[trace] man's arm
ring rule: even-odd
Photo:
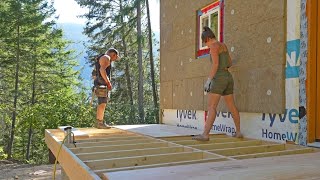
[[[99,60],[100,67],[99,71],[100,69],[100,73],[102,77],[106,83],[109,89],[111,89],[111,83],[106,73],[106,69],[110,64],[110,60],[109,60],[110,58],[106,56],[102,56]]]

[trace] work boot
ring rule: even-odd
[[[98,129],[109,129],[112,127],[108,125],[103,122],[103,120],[96,120],[95,127]]]

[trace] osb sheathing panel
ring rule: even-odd
[[[252,0],[246,3],[236,0],[225,0],[225,43],[227,44],[233,60],[234,66],[232,72],[235,82],[235,98],[238,109],[243,112],[262,112],[283,113],[285,109],[285,45],[286,40],[285,36],[286,32],[286,0]],[[224,105],[219,105],[219,109],[225,111],[226,109]],[[231,52],[231,47],[235,51]]]
[[[204,90],[203,77],[199,77],[201,78],[193,78],[189,79],[177,80],[173,81],[173,92],[172,97],[173,105],[173,109],[193,109],[198,110],[203,108],[204,98]]]
[[[185,109],[186,105],[186,95],[185,86],[186,88],[185,82],[187,81],[183,80],[177,80],[173,81],[173,89],[172,93],[173,105],[173,109]]]
[[[164,54],[161,57],[161,81],[165,81],[180,80],[189,78],[193,78],[205,76],[208,76],[208,72],[210,71],[211,64],[208,56],[207,58],[195,59],[195,48],[194,46],[190,46],[186,48],[184,48],[179,50]]]
[[[162,82],[160,85],[160,105],[162,109],[172,109],[172,81],[168,81],[170,82]]]
[[[199,78],[186,79],[186,100],[187,98],[186,104],[186,108],[189,109],[193,109],[198,110],[203,108],[204,101],[204,89],[203,78],[201,77]]]
[[[234,65],[233,69],[231,70],[235,80],[235,98],[240,111],[251,112],[266,112],[281,113],[284,111],[285,93],[284,69],[285,59],[285,35],[286,13],[285,0],[251,0],[245,3],[237,0],[225,0],[224,38],[232,57]],[[176,109],[195,108],[202,102],[202,109],[206,110],[207,106],[207,96],[203,95],[197,99],[195,98],[193,104],[189,104],[188,100],[190,96],[190,92],[185,91],[189,88],[188,79],[202,78],[204,83],[211,67],[208,56],[200,59],[195,59],[196,43],[196,12],[201,8],[213,2],[205,0],[200,1],[186,0],[160,0],[161,16],[160,14],[161,34],[160,42],[161,50],[161,83],[164,82],[172,81],[172,108]],[[227,110],[223,102],[223,97],[218,110]],[[249,92],[247,87],[254,89]],[[266,96],[266,91],[272,93]],[[203,89],[203,86],[198,89]],[[272,69],[272,76],[270,73]]]

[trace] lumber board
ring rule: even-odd
[[[182,153],[163,154],[155,155],[149,155],[133,157],[122,158],[106,159],[88,161],[84,161],[84,163],[92,169],[95,170],[107,169],[116,168],[147,165],[165,163],[180,161],[184,161],[193,160],[203,159],[203,152],[184,152]]]
[[[218,154],[225,156],[232,156],[248,154],[258,153],[274,151],[278,151],[285,150],[285,144],[271,144],[269,145],[251,146],[242,147],[232,148],[227,148],[214,150],[208,151],[210,152]]]
[[[168,145],[168,143],[164,142],[158,142],[156,143],[142,143],[136,144],[118,145],[114,145],[108,146],[110,145],[98,146],[84,147],[74,148],[70,148],[71,151],[75,154],[84,153],[97,152],[101,152],[122,150],[139,149],[148,148],[167,147]]]
[[[257,158],[265,157],[276,156],[290,155],[297,154],[309,153],[315,151],[311,148],[303,148],[299,149],[285,150],[281,151],[267,152],[262,153],[248,154],[243,155],[231,156],[232,158],[240,160],[239,159]]]
[[[76,141],[80,143],[90,142],[88,143],[92,142],[109,141],[117,141],[130,140],[134,140],[132,141],[136,140],[145,139],[149,139],[149,138],[144,136],[138,135],[123,135],[119,136],[105,137],[93,138],[81,140]]]
[[[87,153],[77,154],[78,157],[83,161],[93,160],[113,158],[128,157],[138,156],[147,155],[152,155],[169,153],[173,153],[184,152],[184,147],[163,147],[159,148],[153,148],[141,149],[129,150],[105,152],[91,153]]]
[[[133,142],[136,143],[146,143],[157,142],[157,140],[149,138],[144,138],[140,139],[128,140],[111,141],[113,140],[104,141],[94,142],[90,142],[76,143],[76,146],[79,147],[87,147],[103,145],[119,145],[132,144]]]
[[[202,141],[188,140],[178,141],[174,141],[172,142],[178,144],[183,145],[188,145],[205,144],[221,143],[228,142],[232,142],[243,141],[243,139],[230,137],[228,138],[213,138],[208,141]]]
[[[70,179],[82,179],[95,180],[100,179],[98,175],[97,175],[86,165],[76,156],[65,146],[63,144],[58,158],[57,156],[61,143],[53,134],[51,134],[49,130],[45,130],[45,141],[48,147],[57,159],[64,170],[67,174]]]
[[[249,141],[245,141],[231,142],[223,143],[207,144],[203,144],[193,145],[189,146],[191,147],[202,150],[210,150],[226,148],[239,147],[251,146],[256,145],[261,145],[262,143],[262,141],[258,140],[250,140]]]

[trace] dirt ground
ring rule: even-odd
[[[46,165],[36,166],[28,164],[22,164],[17,162],[13,162],[4,160],[0,160],[0,179],[3,180],[16,180],[14,179],[23,180],[50,180],[52,179],[53,171],[53,165]],[[61,169],[59,165],[57,167],[56,175],[56,179],[59,180],[61,179]]]

